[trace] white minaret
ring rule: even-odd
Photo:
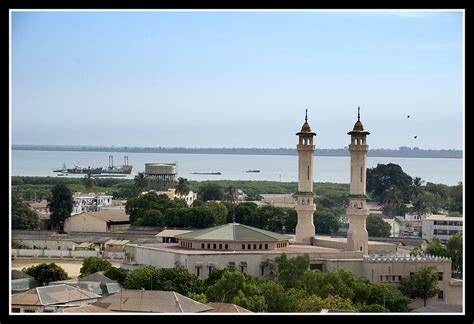
[[[347,245],[346,250],[351,251],[362,251],[364,255],[368,255],[368,234],[366,228],[366,219],[369,214],[369,210],[366,204],[366,158],[368,150],[368,146],[366,143],[366,135],[371,134],[365,130],[360,120],[360,108],[358,108],[358,119],[352,131],[347,133],[351,136],[351,143],[349,149],[351,160],[350,185],[349,206],[346,211],[349,222],[349,227],[347,235]]]
[[[316,209],[316,205],[314,204],[313,181],[313,157],[315,149],[315,145],[313,143],[313,138],[316,134],[311,129],[307,121],[307,108],[306,110],[305,122],[303,125],[301,131],[295,134],[299,136],[299,142],[297,146],[298,156],[298,191],[293,195],[296,200],[297,204],[295,208],[298,216],[295,241],[298,243],[310,244],[311,238],[315,236],[315,227],[313,221],[313,215]]]

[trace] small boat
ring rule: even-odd
[[[190,174],[195,174],[210,175],[221,175],[221,172],[194,172]]]
[[[251,173],[249,172],[256,173],[260,172],[260,170],[259,170],[248,170],[244,172]]]

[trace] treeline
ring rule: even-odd
[[[76,151],[99,152],[119,152],[142,153],[161,153],[194,154],[214,154],[267,155],[297,155],[296,148],[191,148],[169,147],[138,147],[92,146],[77,146],[55,145],[26,145],[12,144],[12,150],[36,150],[59,151]],[[368,156],[377,157],[402,157],[433,158],[463,158],[463,150],[445,149],[439,150],[412,148],[403,146],[398,149],[369,149]],[[316,149],[315,156],[349,156],[348,147],[336,149]]]

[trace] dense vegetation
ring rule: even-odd
[[[367,312],[404,312],[408,311],[409,298],[401,293],[397,287],[389,284],[374,284],[348,270],[333,270],[325,272],[315,271],[309,269],[310,260],[308,255],[300,256],[289,259],[285,253],[274,260],[270,268],[272,278],[268,280],[258,280],[234,268],[214,269],[206,280],[201,280],[195,275],[188,272],[183,268],[179,267],[168,269],[155,267],[147,265],[128,272],[124,281],[124,287],[131,289],[162,290],[176,291],[203,303],[212,302],[234,303],[255,312],[319,312],[322,308],[343,310],[354,312],[360,311]]]
[[[68,275],[63,268],[59,266],[54,263],[41,263],[43,264],[34,265],[30,267],[22,269],[22,271],[29,275],[33,277],[38,281],[40,285],[48,285],[49,282],[56,281],[64,280],[68,279]]]

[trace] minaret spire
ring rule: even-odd
[[[358,121],[360,121],[360,108],[358,105]]]
[[[307,113],[308,109],[306,109],[305,120],[306,124],[307,122]]]

